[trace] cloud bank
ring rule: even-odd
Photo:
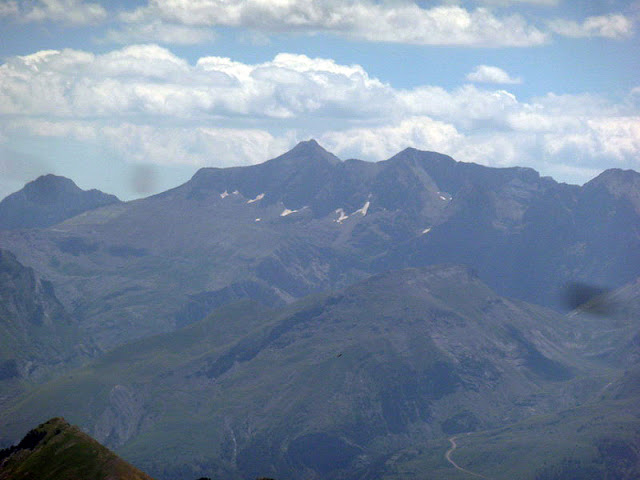
[[[111,150],[132,162],[225,166],[260,162],[287,149],[297,141],[314,136],[340,156],[380,160],[408,146],[451,154],[457,159],[496,166],[529,165],[549,174],[585,179],[604,166],[640,167],[640,111],[635,92],[617,103],[595,95],[548,95],[523,102],[507,90],[482,88],[470,84],[451,90],[429,85],[400,90],[373,77],[361,66],[340,64],[330,59],[283,53],[264,63],[248,64],[221,57],[202,57],[192,64],[164,48],[152,44],[131,46],[98,55],[80,50],[42,51],[31,55],[11,57],[0,68],[0,142],[19,136],[35,138],[66,138]],[[477,68],[475,78],[515,81],[505,71]]]
[[[467,9],[460,6],[447,4],[430,7],[424,7],[410,1],[390,2],[377,2],[366,0],[294,0],[271,2],[260,0],[238,0],[234,2],[223,0],[151,0],[147,5],[121,14],[120,18],[131,25],[145,25],[157,18],[170,23],[192,26],[223,27],[239,27],[267,33],[299,32],[312,33],[330,33],[361,40],[426,45],[503,46],[530,46],[544,44],[548,39],[548,35],[529,23],[521,16],[514,14],[498,16],[486,8]]]

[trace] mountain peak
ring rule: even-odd
[[[280,156],[272,160],[281,163],[295,164],[312,161],[322,161],[331,165],[336,165],[342,162],[340,159],[325,149],[314,139],[309,139],[311,140],[299,142],[294,148]]]
[[[606,185],[621,184],[631,184],[640,182],[640,173],[636,172],[633,170],[626,170],[618,168],[612,168],[604,171],[599,175],[587,183],[590,184],[602,184]]]
[[[23,190],[28,197],[34,201],[41,203],[51,203],[59,194],[77,193],[82,191],[72,180],[66,177],[49,174],[41,176],[34,180],[26,184]]]
[[[612,168],[605,171],[584,185],[585,189],[599,188],[603,188],[616,198],[624,197],[632,203],[636,211],[640,212],[640,173],[633,170],[625,170],[617,168]]]
[[[33,228],[44,228],[58,223],[83,212],[107,205],[120,202],[117,197],[95,190],[84,191],[68,178],[51,174],[46,174],[28,183],[20,190],[8,196],[0,202],[0,229]]]
[[[0,479],[21,478],[107,478],[115,480],[153,480],[149,476],[123,460],[105,447],[76,427],[69,424],[63,418],[58,417],[50,420],[29,431],[19,444],[0,451],[0,459],[2,467],[0,471]]]

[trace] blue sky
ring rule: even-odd
[[[640,1],[496,0],[455,1],[367,0],[150,0],[105,2],[74,0],[0,0],[0,198],[14,191],[38,175],[51,172],[70,177],[83,188],[99,188],[127,200],[166,189],[186,181],[200,167],[256,164],[285,151],[298,142],[313,137],[341,158],[384,159],[409,146],[446,153],[459,160],[494,166],[529,166],[560,181],[582,184],[608,167],[640,169],[640,45],[638,38]]]

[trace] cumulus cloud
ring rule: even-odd
[[[288,118],[311,112],[321,115],[363,116],[389,108],[393,90],[378,80],[369,77],[362,67],[340,65],[331,60],[310,58],[303,55],[279,54],[271,61],[254,65],[242,64],[223,57],[203,57],[194,66],[157,45],[137,45],[99,55],[74,50],[44,51],[26,56],[14,57],[0,67],[0,114],[48,114],[54,116],[91,116],[156,115],[189,118],[200,116],[231,115]]]
[[[505,71],[498,67],[485,65],[480,65],[475,67],[473,71],[466,75],[466,79],[471,82],[482,83],[507,84],[518,84],[522,83],[522,79],[519,77],[512,77]]]
[[[632,35],[633,31],[633,22],[628,18],[621,14],[607,14],[609,15],[587,17],[581,24],[575,21],[560,19],[553,20],[549,22],[549,28],[554,32],[560,35],[576,38],[589,37],[603,37],[613,39],[619,39],[626,38]]]
[[[157,45],[135,45],[98,55],[76,50],[50,50],[8,59],[0,68],[0,140],[7,142],[17,134],[41,138],[67,138],[108,149],[131,162],[224,166],[259,162],[285,151],[299,138],[316,137],[338,155],[379,160],[409,146],[452,154],[454,158],[497,166],[522,164],[536,166],[546,172],[588,172],[598,165],[640,168],[640,117],[634,89],[619,104],[597,95],[548,95],[523,101],[505,89],[492,89],[469,84],[450,90],[428,85],[399,90],[369,75],[361,65],[344,65],[329,59],[282,53],[265,62],[253,64],[239,62],[223,57],[202,57],[193,64]]]
[[[428,117],[412,117],[395,124],[366,128],[354,128],[343,131],[326,132],[320,140],[328,149],[346,157],[359,156],[371,160],[387,158],[409,146],[421,149],[436,151],[444,153],[451,153],[458,148],[464,138],[454,126],[440,121],[436,121]]]
[[[464,129],[485,128],[507,128],[506,120],[509,114],[520,111],[522,105],[513,94],[505,90],[484,90],[472,85],[467,85],[449,92],[441,87],[427,86],[421,86],[408,90],[397,91],[398,110],[406,114],[420,116],[425,115],[451,122]]]
[[[8,1],[0,3],[0,16],[12,16],[17,17],[19,21],[28,22],[39,22],[48,21],[59,22],[76,25],[85,25],[98,23],[104,20],[107,16],[107,12],[99,3],[87,2],[80,0],[35,0],[37,1],[25,2]]]
[[[389,2],[376,2],[369,0],[295,0],[272,2],[261,0],[240,0],[231,3],[225,0],[151,0],[147,5],[121,14],[120,19],[133,25],[146,23],[153,18],[185,25],[213,27],[217,26],[240,27],[262,32],[274,33],[283,32],[303,32],[307,33],[326,32],[354,38],[377,42],[395,42],[425,45],[509,46],[524,46],[539,45],[547,42],[547,35],[518,15],[497,16],[485,8],[469,10],[457,5],[443,5],[425,8],[411,1]]]

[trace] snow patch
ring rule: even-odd
[[[363,207],[355,211],[352,215],[358,214],[359,212],[362,216],[366,216],[366,215],[370,206],[371,201],[367,201],[363,206]]]
[[[340,224],[345,220],[350,217],[349,216],[345,214],[345,213],[344,209],[340,208],[335,211],[339,216],[335,221],[336,222]]]
[[[225,198],[228,196],[229,196],[229,194],[227,190],[224,191],[224,192],[220,194],[220,198],[224,199]]]
[[[264,198],[265,194],[263,193],[262,193],[258,195],[253,199],[247,201],[247,204],[250,204],[258,201]]]
[[[287,208],[286,208],[281,212],[280,216],[282,217],[287,216],[294,213],[298,212],[298,210],[291,210]]]

